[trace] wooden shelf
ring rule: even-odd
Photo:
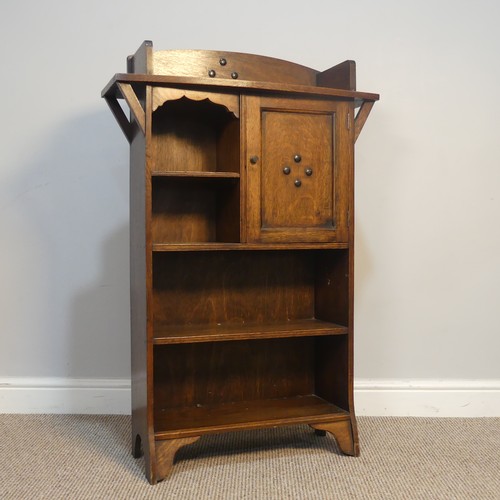
[[[253,429],[293,424],[329,422],[349,419],[349,413],[315,395],[307,395],[285,398],[238,402],[215,405],[201,405],[190,407],[170,409],[161,409],[155,412],[155,440],[168,439],[243,429]]]
[[[154,171],[151,176],[158,177],[167,177],[182,178],[205,179],[236,179],[240,178],[240,174],[236,172],[212,171]]]
[[[332,335],[344,335],[348,333],[348,327],[316,319],[299,319],[278,323],[256,324],[255,323],[245,324],[194,325],[167,325],[163,323],[155,323],[153,343],[158,345],[203,342],[209,342],[264,339]]]
[[[271,244],[267,243],[263,244],[234,243],[212,242],[190,243],[161,243],[157,242],[152,244],[152,248],[153,252],[204,251],[237,251],[260,250],[323,250],[347,249],[349,246],[348,242],[328,243],[303,243],[305,242],[291,244],[289,243],[275,243]]]
[[[243,90],[269,92],[310,96],[319,96],[343,98],[364,101],[376,101],[380,99],[378,94],[341,89],[295,84],[289,84],[216,78],[205,78],[185,76],[169,76],[146,74],[127,74],[119,73],[114,75],[101,92],[101,97],[121,97],[119,83],[135,85],[153,85],[178,88],[186,87],[208,91],[215,89],[223,91],[239,91]]]

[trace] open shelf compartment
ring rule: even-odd
[[[152,168],[152,175],[168,175],[168,172],[218,172],[238,175],[240,170],[240,122],[235,114],[222,105],[207,100],[195,101],[185,97],[178,99],[168,100],[152,114],[152,134],[151,141],[152,155],[155,159]]]
[[[152,244],[173,244],[231,242],[236,243],[240,241],[240,122],[237,96],[209,95],[211,99],[195,100],[198,96],[194,92],[156,89],[156,92],[167,92],[161,99],[162,104],[152,113],[151,158],[150,168],[152,179]],[[234,104],[228,107],[223,105],[228,99]]]
[[[182,244],[228,242],[236,243],[240,241],[240,189],[239,180],[233,176],[220,178],[208,172],[208,175],[152,176],[152,236],[153,244]]]
[[[349,413],[315,395],[226,403],[216,405],[203,405],[174,409],[161,409],[155,417],[156,424],[155,439],[167,439],[192,436],[211,433],[234,431],[243,429],[252,429],[271,427],[278,425],[291,425],[312,423],[329,422],[349,419]]]
[[[347,391],[344,387],[347,379],[347,368],[341,360],[348,347],[347,336],[311,337],[232,342],[218,342],[202,344],[183,344],[155,346],[154,355],[154,423],[156,439],[166,439],[242,429],[270,427],[274,425],[309,424],[349,419]],[[331,366],[332,359],[339,364]]]
[[[160,344],[309,336],[347,335],[348,331],[348,250],[250,250],[245,251],[209,252],[161,252],[153,254],[153,343]]]

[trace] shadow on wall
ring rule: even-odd
[[[124,378],[130,375],[129,318],[128,175],[128,145],[104,104],[102,112],[86,115],[64,124],[53,134],[42,151],[34,151],[31,162],[17,169],[20,175],[9,179],[4,186],[8,197],[2,199],[1,226],[8,243],[4,248],[10,264],[3,263],[8,278],[0,287],[0,296],[5,297],[1,330],[10,334],[1,341],[8,348],[0,356],[1,375],[19,377]]]

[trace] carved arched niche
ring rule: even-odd
[[[158,87],[153,90],[152,138],[153,156],[156,160],[152,167],[152,172],[239,172],[240,142],[239,117],[239,99],[238,95],[201,92],[163,87]]]

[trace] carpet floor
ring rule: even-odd
[[[164,481],[152,487],[145,479],[143,459],[134,460],[130,453],[130,416],[50,415],[0,415],[0,498],[9,500],[48,499],[335,499],[500,499],[500,418],[463,419],[433,418],[394,418],[364,417],[358,419],[362,456],[355,458],[340,455],[333,437],[316,437],[309,427],[301,426],[208,436],[178,451],[172,474]]]

